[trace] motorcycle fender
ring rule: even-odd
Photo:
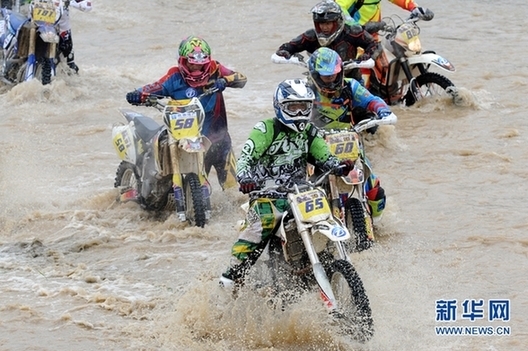
[[[204,174],[204,152],[187,152],[182,149],[178,148],[174,148],[176,152],[175,158],[172,159],[176,161],[176,165],[173,164],[174,167],[173,170],[174,173],[179,173],[184,174],[189,173]]]
[[[119,158],[122,160],[135,164],[137,155],[135,146],[134,142],[134,134],[132,124],[126,125],[115,125],[112,130],[112,135],[113,145]]]
[[[413,56],[408,58],[408,62],[411,67],[418,64],[433,64],[447,71],[454,72],[455,68],[451,62],[444,58],[436,54],[430,53],[426,53],[428,54],[424,54]]]
[[[41,24],[39,24],[37,31],[42,40],[46,43],[59,43],[60,38],[57,32],[57,30],[55,26],[45,23]]]
[[[195,153],[200,152],[204,153],[210,148],[211,144],[208,138],[204,137],[196,137],[194,138],[185,138],[178,140],[178,144],[179,148],[188,153]]]
[[[312,235],[321,234],[325,236],[332,241],[344,241],[350,239],[350,234],[347,228],[343,225],[336,219],[329,219],[325,221],[320,221],[312,226]]]

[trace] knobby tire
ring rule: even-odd
[[[199,227],[204,227],[206,223],[206,203],[201,185],[197,174],[191,173],[185,176],[184,180],[185,198],[185,202],[186,206],[185,211],[186,217],[190,224]]]
[[[431,72],[427,72],[416,77],[416,82],[420,88],[425,85],[430,84],[434,84],[440,87],[445,91],[448,88],[455,85],[448,79],[444,76],[437,73]],[[414,96],[410,88],[404,98],[405,104],[407,106],[412,106],[416,101]]]

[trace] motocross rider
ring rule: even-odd
[[[345,14],[346,23],[350,25],[358,24],[364,26],[369,22],[377,22],[381,21],[381,0],[334,0],[343,10]],[[392,3],[412,13],[416,17],[420,17],[424,20],[430,20],[434,16],[433,12],[425,8],[419,6],[412,0],[387,0]]]
[[[67,61],[67,65],[73,70],[77,73],[80,70],[74,61],[74,56],[72,36],[71,31],[70,16],[69,12],[70,10],[70,6],[84,12],[88,12],[92,10],[92,5],[91,1],[83,0],[65,0],[63,2],[64,6],[62,15],[58,23],[59,24],[60,34],[59,49]],[[56,6],[60,5],[59,1],[54,1]]]
[[[376,41],[380,40],[377,32],[385,27],[385,22],[381,21],[381,0],[334,0],[343,10],[346,24],[351,26],[356,25],[360,25],[373,36]],[[424,20],[429,21],[434,17],[434,13],[428,9],[423,7],[419,7],[413,0],[387,0],[405,10],[411,11],[412,16],[419,17]],[[376,61],[376,65],[380,71],[384,72],[388,65],[387,59],[384,54],[378,54],[377,57],[373,57]],[[370,69],[361,69],[363,84],[368,88],[370,84]]]
[[[341,57],[344,61],[356,59],[358,55],[358,48],[362,48],[363,54],[357,59],[364,60],[377,57],[379,50],[379,46],[372,36],[359,25],[350,26],[345,24],[343,11],[336,3],[330,0],[325,0],[315,5],[311,10],[313,18],[314,28],[310,29],[288,42],[281,45],[276,52],[277,55],[289,59],[293,54],[305,51],[310,54],[320,47],[328,47],[338,52]],[[358,69],[353,69],[349,75],[359,80],[361,77]]]
[[[255,125],[243,147],[237,162],[237,179],[242,193],[249,193],[258,188],[258,183],[267,180],[272,180],[277,184],[289,184],[298,180],[306,179],[306,167],[308,161],[325,171],[332,170],[340,175],[347,175],[354,166],[353,162],[347,160],[342,162],[332,154],[317,128],[309,120],[314,99],[314,92],[300,79],[282,81],[275,90],[273,101],[276,116],[259,122]],[[245,221],[243,229],[232,248],[232,258],[228,269],[220,276],[220,285],[231,287],[235,284],[241,284],[246,273],[256,261],[269,240],[274,229],[289,206],[286,198],[279,197],[272,199],[252,199]],[[271,201],[274,207],[269,206]]]
[[[161,95],[175,99],[189,99],[200,95],[208,90],[214,88],[218,90],[214,93],[203,95],[200,99],[206,114],[202,132],[210,140],[212,144],[205,156],[205,169],[208,175],[213,165],[217,173],[218,180],[223,189],[229,186],[227,182],[229,169],[228,164],[232,154],[232,142],[228,130],[227,115],[222,91],[227,87],[236,88],[243,88],[248,80],[243,74],[233,71],[215,60],[211,59],[211,48],[204,39],[194,36],[190,36],[180,42],[178,65],[170,68],[166,74],[157,81],[139,88],[132,92],[127,93],[126,100],[131,104],[136,105],[144,103],[148,94]]]
[[[357,81],[351,78],[344,78],[342,60],[336,52],[328,48],[320,48],[314,52],[308,61],[309,81],[315,93],[314,110],[312,114],[312,121],[316,126],[326,129],[347,129],[361,120],[375,115],[379,118],[386,118],[392,114],[388,105],[380,98],[372,94]],[[385,190],[380,186],[379,178],[371,171],[371,175],[365,183],[365,190],[371,210],[374,222],[379,221],[386,204]],[[366,156],[365,161],[370,168],[372,168]],[[375,133],[376,128],[372,128],[369,132]]]

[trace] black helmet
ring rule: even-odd
[[[345,25],[342,9],[336,2],[325,0],[315,5],[311,11],[313,15],[314,27],[320,46],[328,46],[342,31]],[[323,32],[320,27],[320,23],[334,23],[332,30],[328,33]]]

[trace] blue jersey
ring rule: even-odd
[[[137,90],[147,93],[161,95],[175,99],[189,99],[201,95],[206,87],[210,88],[215,79],[224,78],[227,82],[226,87],[241,88],[247,83],[247,78],[243,75],[233,71],[213,60],[211,66],[211,85],[194,88],[186,82],[181,73],[179,67],[172,67],[164,76],[154,83],[143,86]],[[212,143],[223,140],[228,132],[228,124],[224,98],[222,92],[217,92],[212,94],[204,95],[200,99],[205,111],[205,118],[202,133],[209,138]]]

